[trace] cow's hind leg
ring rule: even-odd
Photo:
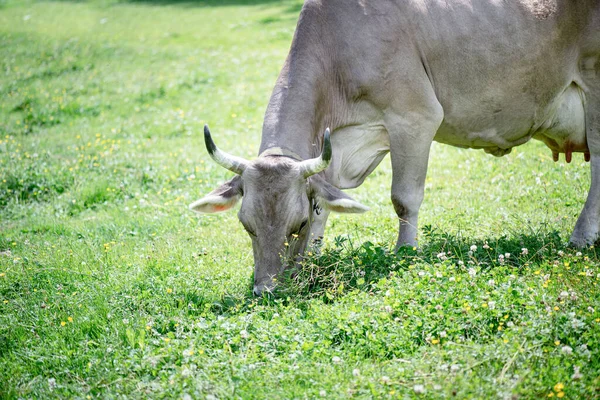
[[[587,89],[586,94],[586,132],[587,142],[591,156],[591,185],[585,205],[579,217],[570,240],[571,244],[580,247],[592,244],[598,239],[600,230],[600,56],[596,56],[584,61],[581,66],[583,66],[582,73]]]
[[[424,187],[427,170],[430,146],[443,118],[443,111],[430,86],[424,90],[416,91],[420,96],[413,95],[397,107],[393,107],[398,111],[386,114],[385,119],[390,141],[390,148],[393,176],[391,196],[394,207],[399,219],[399,232],[396,248],[406,245],[411,246],[417,246],[417,234],[418,212],[424,196]]]

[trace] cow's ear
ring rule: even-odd
[[[203,198],[192,203],[189,207],[190,210],[200,213],[214,213],[226,211],[233,207],[239,200],[242,196],[242,183],[241,176],[238,175],[229,181],[223,184]]]
[[[368,211],[368,207],[356,201],[339,189],[330,184],[318,175],[309,178],[309,183],[312,194],[316,199],[320,205],[330,211],[344,213],[362,213]]]

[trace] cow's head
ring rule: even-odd
[[[253,162],[224,153],[216,147],[211,137],[209,129],[205,126],[204,133],[207,150],[213,159],[220,165],[236,173],[236,176],[203,198],[191,204],[190,209],[199,213],[213,213],[225,211],[233,207],[239,200],[243,198],[238,217],[252,240],[255,267],[254,274],[254,294],[259,295],[274,288],[274,279],[287,267],[295,264],[303,253],[314,232],[312,232],[314,214],[321,206],[330,211],[349,213],[367,212],[368,208],[357,202],[337,188],[329,184],[317,174],[325,169],[331,161],[332,151],[329,130],[324,134],[322,154],[317,158],[301,161],[286,156],[276,155],[262,155]]]

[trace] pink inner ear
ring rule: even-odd
[[[229,208],[229,206],[227,205],[217,205],[213,206],[213,208],[215,211],[223,211]]]

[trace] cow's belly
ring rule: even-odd
[[[434,139],[439,142],[465,148],[483,149],[488,153],[498,156],[502,156],[509,153],[513,147],[523,144],[533,138],[543,141],[552,151],[556,160],[559,153],[565,153],[569,162],[571,152],[581,152],[588,153],[585,132],[585,115],[584,96],[583,92],[577,84],[573,83],[566,88],[544,108],[519,104],[518,110],[510,106],[491,113],[487,110],[481,110],[476,107],[463,115],[455,112],[446,116]]]

